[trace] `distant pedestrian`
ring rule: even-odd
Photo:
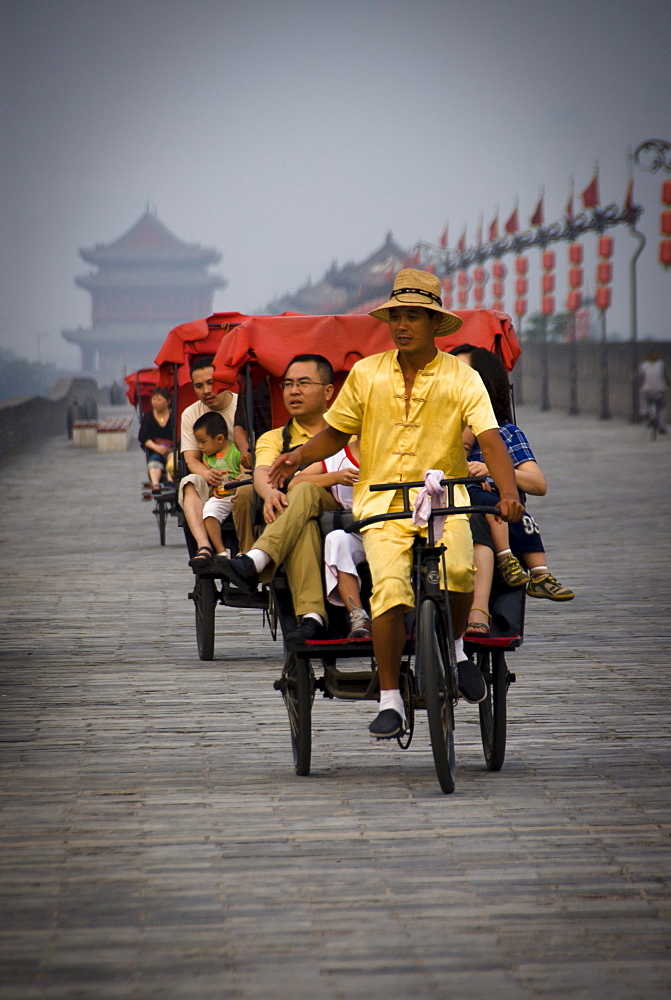
[[[643,419],[647,419],[649,412],[650,404],[654,402],[658,403],[658,431],[663,434],[667,433],[666,413],[667,409],[667,398],[669,381],[664,362],[659,356],[655,350],[651,350],[639,367],[640,397],[640,415]]]

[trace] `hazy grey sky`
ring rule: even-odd
[[[401,245],[438,237],[449,219],[451,245],[466,224],[472,242],[481,212],[487,227],[498,205],[504,220],[519,194],[521,222],[526,222],[544,185],[546,222],[562,216],[572,173],[578,192],[588,184],[598,159],[602,203],[623,202],[627,181],[626,150],[651,137],[671,138],[671,18],[666,0],[253,0],[1,0],[2,163],[0,344],[35,359],[39,332],[43,359],[75,364],[79,353],[60,338],[59,329],[90,323],[90,296],[72,281],[88,270],[77,249],[116,239],[136,222],[148,202],[178,238],[219,248],[224,258],[217,269],[230,283],[215,299],[215,308],[253,311],[273,297],[320,277],[332,261],[359,260],[377,248],[390,228]],[[670,336],[671,277],[657,265],[660,177],[636,170],[635,194],[646,210],[642,226],[650,240],[640,262],[640,333]],[[616,229],[616,298],[608,323],[612,330],[628,333],[627,263],[636,243],[624,227]]]

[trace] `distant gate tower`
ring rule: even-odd
[[[226,287],[227,281],[207,269],[222,259],[217,249],[182,242],[167,229],[149,208],[131,229],[114,242],[78,251],[83,260],[98,267],[98,271],[75,279],[75,283],[90,292],[92,297],[92,327],[61,331],[64,339],[81,347],[81,371],[95,376],[101,386],[118,380],[125,374],[151,365],[168,332],[180,323],[210,315],[213,311],[214,289]]]

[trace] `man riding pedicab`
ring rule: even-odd
[[[519,521],[524,510],[518,496],[512,463],[500,436],[497,423],[485,388],[478,374],[436,347],[435,337],[458,330],[463,320],[442,307],[440,280],[435,275],[414,268],[398,272],[390,299],[370,314],[387,323],[396,349],[365,358],[354,365],[333,405],[324,418],[329,426],[295,449],[279,456],[269,469],[268,482],[279,487],[301,467],[336,454],[354,434],[359,437],[361,454],[360,478],[354,489],[354,518],[402,510],[402,492],[369,492],[369,484],[420,481],[429,469],[440,469],[444,478],[466,477],[468,472],[461,436],[465,426],[470,426],[477,437],[490,472],[499,490],[501,517],[507,521]],[[406,724],[398,679],[405,640],[405,613],[413,604],[411,577],[413,537],[420,529],[408,520],[392,520],[364,528],[363,538],[373,584],[371,603],[374,649],[380,681],[380,712],[368,728],[374,738],[392,739],[403,732]],[[466,514],[447,517],[441,541],[447,548],[447,587],[452,607],[460,695],[474,704],[486,697],[485,681],[475,664],[465,654],[462,639],[473,597],[474,579],[472,539]],[[232,580],[250,575],[245,556],[223,562],[218,568]],[[455,487],[455,502],[466,507],[469,501],[464,487]]]

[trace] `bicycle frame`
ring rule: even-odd
[[[468,477],[441,480],[441,485],[447,488],[447,507],[432,508],[428,520],[426,541],[418,534],[413,565],[415,607],[418,622],[420,605],[426,599],[432,600],[439,608],[445,628],[450,675],[450,692],[455,701],[457,696],[457,665],[454,650],[454,632],[447,585],[446,548],[442,543],[436,545],[434,530],[434,518],[468,513],[497,514],[498,508],[478,505],[460,506],[455,504],[454,492],[457,485],[474,484],[486,481],[486,476]],[[403,511],[374,515],[354,523],[344,529],[348,534],[372,524],[390,520],[406,519],[412,517],[413,507],[410,498],[410,490],[425,486],[423,481],[416,482],[370,485],[370,492],[401,491],[403,498]],[[423,696],[423,677],[416,676],[418,695]],[[446,586],[444,590],[440,590],[440,569],[441,565]]]

